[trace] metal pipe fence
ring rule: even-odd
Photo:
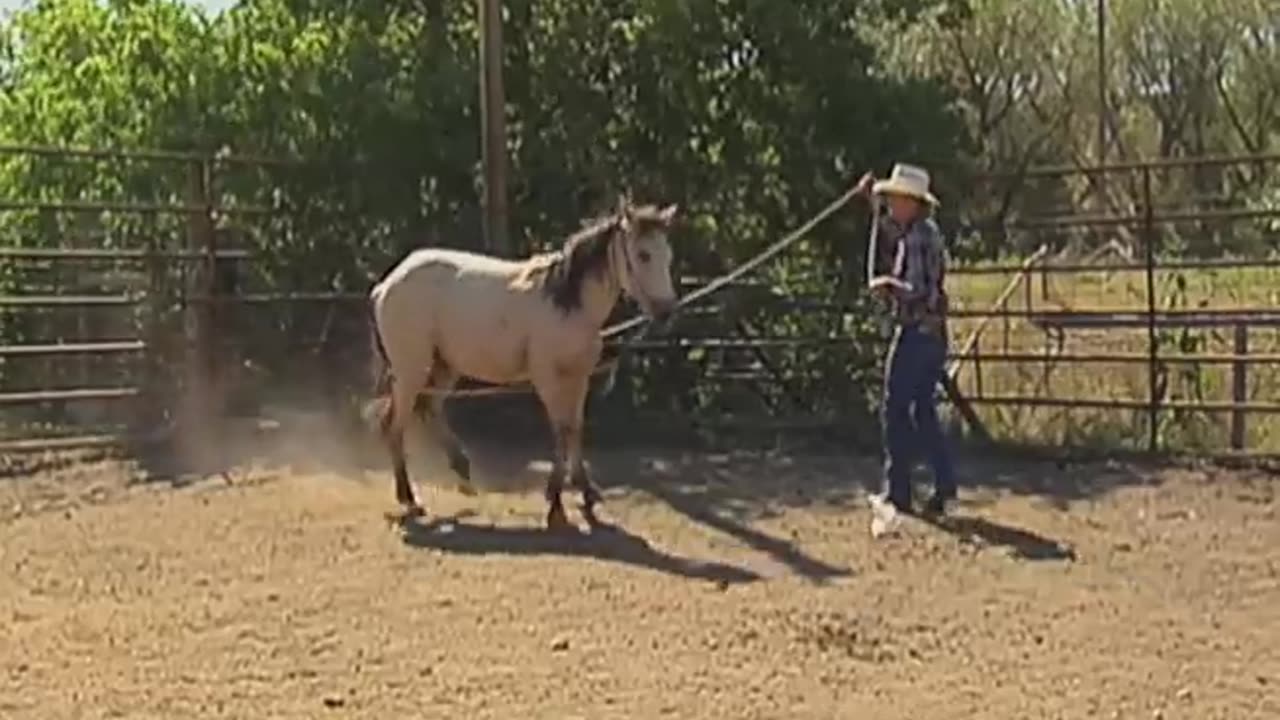
[[[1179,168],[1280,162],[1279,155],[1117,164],[1096,168],[1038,168],[1021,177],[1050,177],[1109,172],[1138,172],[1144,196],[1135,213],[1054,215],[1005,223],[1004,229],[1034,233],[1052,229],[1134,227],[1142,243],[1139,261],[1102,262],[1054,261],[1047,244],[1020,262],[955,267],[949,271],[953,283],[984,276],[1012,275],[988,308],[964,303],[951,316],[968,334],[950,355],[950,382],[967,381],[970,386],[952,400],[988,409],[1118,410],[1146,416],[1146,450],[1161,450],[1161,419],[1180,413],[1229,413],[1230,447],[1246,452],[1250,419],[1280,413],[1280,404],[1250,395],[1251,381],[1280,361],[1280,349],[1261,348],[1252,338],[1280,325],[1280,305],[1161,307],[1159,279],[1167,273],[1280,269],[1280,257],[1192,259],[1162,255],[1159,227],[1173,222],[1239,222],[1280,217],[1278,208],[1222,208],[1184,211],[1159,207],[1152,195],[1152,172]],[[213,219],[218,215],[265,216],[277,211],[259,206],[222,207],[213,187],[215,168],[233,164],[287,167],[291,161],[228,155],[0,146],[0,153],[107,161],[155,161],[186,168],[188,182],[183,201],[170,203],[0,200],[0,212],[109,212],[142,215],[170,214],[186,220],[180,247],[170,248],[152,239],[143,247],[0,247],[0,260],[13,263],[82,264],[102,262],[134,265],[149,273],[147,281],[126,293],[0,293],[0,310],[8,314],[100,308],[143,313],[134,338],[41,338],[0,346],[0,363],[79,356],[135,356],[150,370],[135,374],[133,382],[61,388],[0,388],[0,407],[102,401],[173,407],[172,384],[156,384],[148,373],[165,368],[204,379],[186,384],[183,392],[210,395],[182,401],[200,413],[219,414],[218,377],[248,340],[229,331],[229,319],[240,314],[362,311],[365,292],[280,287],[255,291],[221,288],[215,279],[225,263],[253,265],[259,256],[253,251],[223,246]],[[730,385],[775,398],[796,392],[789,387],[802,380],[810,394],[823,386],[824,371],[793,362],[783,370],[771,366],[770,358],[829,352],[849,342],[841,333],[792,335],[730,331],[723,325],[677,337],[645,339],[626,348],[643,362],[692,363],[692,354],[751,357],[718,366],[700,365],[690,383],[715,393]],[[1051,284],[1091,275],[1140,274],[1143,296],[1129,307],[1059,307],[1049,302]],[[786,293],[759,278],[732,284],[730,292],[754,293],[749,307],[780,317],[797,312],[842,315],[864,312],[867,306],[829,294]],[[1065,367],[1098,367],[1110,364],[1144,370],[1145,397],[1110,397],[1062,392],[1048,378]],[[1177,366],[1216,366],[1230,369],[1230,399],[1169,397],[1169,375]],[[781,400],[767,411],[773,417],[700,417],[690,421],[702,425],[815,428],[839,427],[840,417],[788,416]],[[320,336],[303,337],[291,332],[269,338],[271,349],[281,355],[308,348],[314,355],[344,344],[362,348],[365,342],[330,338],[327,319]],[[1045,379],[1036,392],[990,391],[983,381],[998,364]],[[1163,334],[1172,332],[1224,332],[1230,334],[1230,350],[1168,348]],[[1124,339],[1125,350],[1065,350],[1066,336],[1096,332]],[[74,437],[0,441],[5,453],[73,447]],[[715,320],[723,313],[724,301],[717,297],[712,306],[690,314],[694,319]],[[1044,342],[1043,352],[1014,346],[1018,333]],[[85,446],[107,446],[107,435],[83,435]],[[682,284],[697,288],[706,278],[686,277]],[[182,327],[180,338],[170,337],[174,321]],[[983,346],[993,336],[1002,342],[996,349]],[[175,272],[185,278],[173,288]]]

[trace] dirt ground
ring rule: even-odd
[[[1257,472],[965,462],[964,503],[945,527],[909,520],[895,536],[872,540],[863,486],[877,476],[873,460],[836,456],[716,455],[640,451],[591,453],[597,480],[606,488],[605,525],[575,538],[543,533],[539,470],[516,457],[476,455],[486,492],[475,497],[417,480],[430,514],[410,524],[391,523],[392,488],[386,471],[263,464],[185,483],[144,481],[131,465],[104,461],[0,479],[0,717],[7,718],[759,718],[1187,718],[1280,718],[1280,541],[1275,478]]]

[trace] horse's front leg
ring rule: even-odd
[[[585,404],[589,383],[584,381],[580,387],[575,390],[579,393],[573,404],[574,408],[571,419],[565,429],[565,456],[572,486],[581,493],[583,516],[591,526],[599,524],[594,511],[596,505],[603,500],[599,490],[591,481],[584,460],[583,445]]]
[[[545,408],[554,439],[555,453],[553,457],[551,473],[547,480],[546,497],[548,504],[547,522],[549,530],[565,529],[570,527],[563,507],[562,496],[565,475],[570,473],[576,486],[581,460],[581,413],[586,392],[587,377],[581,373],[560,371],[538,374],[534,379],[535,388]]]
[[[557,434],[562,438],[564,462],[571,486],[582,494],[582,514],[590,525],[598,524],[594,511],[595,507],[602,499],[601,493],[591,481],[584,460],[583,446],[585,405],[589,387],[590,374],[585,372],[580,376],[576,376],[562,383],[561,389],[563,394]]]
[[[547,523],[548,528],[552,530],[564,530],[570,527],[563,505],[562,497],[563,481],[565,474],[566,434],[563,427],[557,424],[552,419],[551,424],[553,439],[554,451],[551,470],[546,482],[545,495],[548,504]]]

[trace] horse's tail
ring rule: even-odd
[[[367,306],[370,331],[371,368],[373,381],[373,397],[365,406],[363,416],[367,422],[380,428],[385,428],[389,422],[392,409],[391,390],[391,371],[388,357],[378,324],[376,312],[376,297],[371,296]]]

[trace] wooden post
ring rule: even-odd
[[[176,408],[165,408],[167,369],[175,359],[166,355],[166,320],[168,312],[169,291],[161,241],[157,236],[159,225],[153,212],[145,216],[145,266],[148,279],[147,284],[148,301],[140,334],[145,346],[141,363],[143,375],[141,396],[134,422],[136,432],[142,434],[153,430],[164,416],[166,409],[171,411]]]
[[[194,463],[199,470],[210,456],[206,448],[217,448],[219,434],[216,383],[218,371],[216,358],[217,292],[216,272],[217,244],[212,212],[211,166],[207,161],[198,160],[189,165],[187,202],[191,209],[188,214],[187,231],[188,249],[202,253],[202,262],[194,284],[198,301],[191,306],[193,310],[194,353],[186,367],[186,385],[178,440],[184,463]]]
[[[944,392],[951,401],[956,409],[969,426],[978,441],[985,443],[992,443],[992,437],[977,415],[972,406],[960,391],[954,380],[950,375],[943,373],[941,382]]]
[[[1149,427],[1148,447],[1151,452],[1156,452],[1159,444],[1159,431],[1158,426],[1160,398],[1158,396],[1158,341],[1156,329],[1155,243],[1156,239],[1154,220],[1150,165],[1143,165],[1143,174],[1145,257],[1147,308],[1149,392],[1149,407],[1148,411]]]
[[[1096,177],[1097,209],[1098,214],[1105,214],[1107,205],[1106,192],[1106,170],[1102,169],[1106,161],[1107,147],[1107,111],[1108,107],[1106,33],[1106,0],[1096,0],[1096,46],[1098,109],[1096,162],[1099,167]]]
[[[974,367],[975,389],[975,396],[979,399],[984,398],[983,387],[983,376],[981,360],[982,356],[981,352],[976,352],[972,357]]]
[[[1248,363],[1246,359],[1248,352],[1248,324],[1240,323],[1234,326],[1234,353],[1236,357],[1232,365],[1232,401],[1237,407],[1233,408],[1231,415],[1230,440],[1232,450],[1244,450],[1247,432],[1246,425],[1247,412],[1239,406],[1247,402],[1248,388]]]
[[[1097,74],[1098,107],[1097,130],[1097,163],[1100,167],[1105,163],[1107,146],[1107,109],[1108,105],[1107,90],[1106,18],[1106,0],[1097,0],[1096,6]],[[1102,179],[1105,175],[1104,171],[1099,173],[1099,188],[1101,192]]]
[[[481,124],[484,171],[484,238],[488,252],[503,255],[509,253],[507,215],[507,177],[505,95],[502,76],[503,69],[502,12],[501,0],[479,0],[480,42]]]
[[[1011,322],[1009,314],[1009,308],[1008,297],[1001,302],[1000,309],[1002,314],[1003,330],[1003,353],[1010,353],[1011,337]]]

